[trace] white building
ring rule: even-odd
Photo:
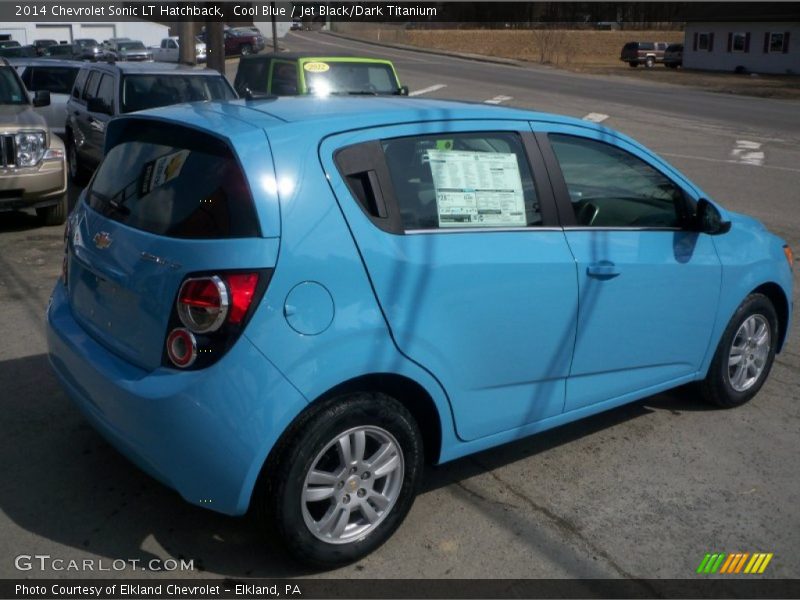
[[[89,22],[84,23],[78,22],[69,23],[57,22],[26,22],[0,23],[0,39],[12,39],[17,41],[22,45],[28,45],[39,39],[53,39],[59,41],[71,42],[75,39],[84,38],[93,38],[99,42],[116,37],[126,37],[141,41],[147,46],[158,45],[163,37],[168,36],[169,26],[147,21],[120,21],[107,23]]]
[[[800,74],[800,4],[792,2],[778,3],[747,3],[728,2],[724,3],[700,3],[689,5],[685,14],[686,25],[683,58],[683,66],[688,69],[775,74]]]

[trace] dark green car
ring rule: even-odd
[[[312,56],[289,53],[242,56],[236,75],[234,87],[241,96],[275,95],[279,96],[317,94],[408,95],[408,88],[401,85],[393,65],[390,60],[348,56]]]

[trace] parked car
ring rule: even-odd
[[[49,93],[45,91],[36,92],[32,101],[16,70],[4,59],[0,58],[0,211],[34,208],[44,225],[56,225],[64,223],[67,213],[68,203],[64,145],[60,138],[50,131],[43,117],[35,111],[33,107],[44,107],[50,102]]]
[[[153,61],[153,53],[151,49],[146,48],[142,42],[137,40],[125,40],[121,41],[110,42],[105,55],[118,61]]]
[[[97,40],[90,38],[81,38],[75,40],[75,44],[79,49],[80,56],[82,59],[95,61],[104,59],[106,55],[106,52],[102,45],[97,42]]]
[[[108,124],[106,157],[75,209],[67,228],[63,277],[55,285],[47,314],[50,361],[68,393],[112,444],[191,503],[231,515],[253,510],[296,558],[326,566],[360,559],[390,537],[410,509],[425,461],[442,463],[694,381],[707,401],[726,408],[746,403],[760,390],[786,337],[793,307],[791,253],[787,245],[752,218],[723,209],[678,171],[630,138],[586,121],[501,107],[418,99],[309,97],[178,106],[124,116]]]
[[[31,45],[27,45],[25,46],[8,46],[0,49],[0,58],[34,58],[38,56],[36,49]]]
[[[683,65],[682,64],[683,44],[679,43],[674,44],[670,44],[666,49],[664,53],[663,62],[666,67],[672,68],[676,68]]]
[[[223,33],[225,56],[236,55],[247,56],[262,51],[265,47],[265,40],[262,34],[258,30],[254,31],[248,28],[226,28]],[[207,31],[202,31],[198,37],[205,43],[207,43]]]
[[[303,27],[302,21],[298,19],[294,19],[291,24],[290,29],[292,31],[300,31],[304,28]]]
[[[312,56],[294,53],[271,53],[241,58],[234,81],[234,87],[240,96],[257,94],[290,95],[315,94],[319,95],[336,94],[392,94],[407,95],[408,88],[401,85],[392,62],[388,60],[349,56]]]
[[[155,60],[162,62],[178,62],[180,58],[179,45],[179,36],[170,36],[172,37],[163,38],[159,47],[150,48],[153,54]],[[206,48],[206,44],[198,38],[196,38],[195,49],[195,58],[198,63],[205,63],[207,58]]]
[[[67,106],[66,137],[69,171],[73,181],[80,184],[85,182],[88,175],[103,158],[106,126],[114,116],[171,104],[234,99],[236,95],[227,79],[215,70],[200,70],[171,63],[84,63],[77,76]]]
[[[12,40],[0,40],[0,48],[7,48],[20,47],[20,43],[18,41]]]
[[[63,137],[65,133],[65,125],[67,118],[67,103],[81,65],[74,61],[39,58],[37,59],[13,59],[8,62],[16,68],[27,90],[34,93],[44,91],[49,93],[50,101],[48,105],[36,109],[45,119],[48,126],[53,133]]]
[[[43,56],[47,47],[59,45],[57,41],[53,39],[38,39],[33,41],[33,45],[36,50],[38,55]]]
[[[45,48],[42,58],[56,58],[66,60],[83,60],[81,48],[72,44],[60,44],[58,45],[52,46]]]
[[[668,45],[666,42],[628,42],[623,47],[621,53],[620,60],[628,63],[630,67],[636,67],[642,64],[649,68],[653,67],[657,63],[663,62],[664,53]]]

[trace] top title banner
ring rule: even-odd
[[[473,22],[494,23],[569,21],[570,10],[547,10],[553,6],[584,6],[574,14],[585,12],[586,3],[564,2],[489,1],[482,2],[407,0],[378,0],[326,2],[285,2],[225,0],[209,2],[186,0],[0,0],[0,22],[98,22],[140,20],[167,22],[194,21],[257,21],[274,19],[278,21],[302,20],[307,22],[350,21],[410,23],[415,21],[442,22]],[[712,2],[657,2],[661,6],[658,21],[689,21],[693,13],[719,12],[721,6],[732,3]],[[775,12],[779,20],[787,20],[786,6],[799,6],[790,2],[735,2],[733,12],[741,12],[742,6],[760,14]],[[624,15],[630,2],[598,2],[608,14]],[[800,19],[800,10],[794,10],[792,16]]]

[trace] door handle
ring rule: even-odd
[[[587,275],[599,279],[610,279],[620,275],[620,270],[613,262],[607,261],[601,261],[587,266]]]

